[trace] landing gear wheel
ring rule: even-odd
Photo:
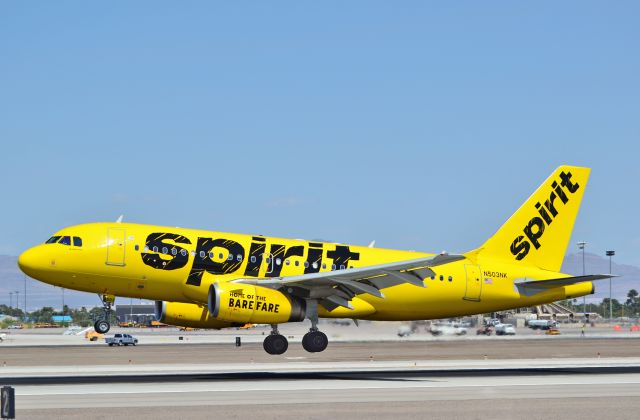
[[[267,353],[273,355],[278,355],[282,354],[286,352],[288,348],[288,340],[283,335],[277,334],[271,334],[264,339],[263,346]]]
[[[94,327],[95,331],[98,333],[103,334],[107,333],[110,329],[110,323],[106,320],[99,320],[95,322]]]
[[[320,331],[311,331],[304,335],[302,342],[303,348],[308,352],[314,353],[323,351],[327,348],[328,344],[328,339],[326,335]]]

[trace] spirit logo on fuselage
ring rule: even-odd
[[[538,250],[541,246],[540,240],[545,231],[545,227],[550,225],[559,213],[559,209],[556,206],[555,200],[559,198],[564,206],[570,201],[571,194],[575,193],[580,188],[580,184],[571,182],[572,173],[560,172],[560,183],[554,181],[551,185],[552,190],[548,198],[543,205],[539,202],[534,205],[539,215],[532,217],[523,229],[524,236],[520,235],[515,238],[510,246],[510,250],[517,260],[521,260],[527,256],[532,246]]]
[[[184,236],[171,233],[156,232],[148,235],[146,240],[145,252],[141,253],[143,263],[159,270],[176,270],[186,266],[190,256],[193,256],[193,262],[186,283],[195,286],[200,286],[204,272],[216,275],[236,273],[246,260],[243,276],[258,277],[262,265],[266,263],[265,277],[278,277],[287,260],[296,257],[297,266],[306,253],[306,258],[302,265],[305,274],[319,272],[323,263],[324,243],[309,242],[302,245],[287,246],[276,243],[267,244],[266,237],[253,236],[248,251],[242,244],[230,239],[201,237],[197,239],[196,250],[192,253],[180,245],[192,245],[191,240]],[[327,251],[326,257],[331,260],[332,268],[347,268],[351,261],[359,260],[360,254],[352,251],[349,246],[335,245],[335,249]]]

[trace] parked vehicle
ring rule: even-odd
[[[92,329],[90,330],[85,332],[85,338],[92,342],[105,339],[104,334],[98,333]]]
[[[516,333],[514,326],[511,324],[500,324],[495,327],[495,331],[496,335],[515,335]]]
[[[561,334],[558,328],[552,327],[553,328],[549,328],[545,333],[547,335],[559,335]]]
[[[23,325],[21,324],[13,324],[8,326],[8,329],[23,329]]]
[[[128,334],[115,334],[114,337],[109,337],[104,340],[110,347],[115,345],[120,346],[122,345],[126,346],[131,345],[135,346],[138,342],[136,338]]]
[[[463,326],[459,323],[453,323],[449,322],[447,323],[436,323],[431,325],[429,331],[433,336],[448,335],[458,335],[458,336],[467,334],[467,328]]]
[[[485,335],[490,336],[494,332],[492,326],[487,325],[478,329],[476,332],[477,335]]]
[[[400,337],[405,337],[411,335],[413,331],[409,325],[400,325],[398,329],[397,334]]]
[[[548,329],[557,327],[557,322],[553,320],[543,320],[533,319],[527,321],[527,326],[535,330],[537,329],[548,330]]]

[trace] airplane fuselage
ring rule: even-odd
[[[93,223],[68,227],[56,233],[58,241],[33,247],[19,258],[21,267],[31,277],[57,286],[94,293],[154,300],[202,304],[206,300],[211,284],[241,278],[267,279],[320,272],[338,271],[426,257],[434,254],[330,243],[127,223]],[[514,284],[514,280],[523,278],[548,279],[566,276],[561,273],[520,265],[505,259],[494,259],[471,252],[463,260],[433,268],[434,275],[423,280],[423,287],[405,283],[385,288],[383,298],[361,293],[352,300],[353,309],[338,307],[331,311],[319,307],[320,317],[346,317],[376,320],[403,320],[432,319],[489,312],[550,302],[592,293],[593,285],[589,282],[551,288],[529,296],[522,294]]]

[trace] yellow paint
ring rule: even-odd
[[[362,293],[352,300],[353,309],[339,308],[332,311],[319,307],[320,317],[348,317],[377,320],[398,320],[431,319],[490,312],[545,303],[592,293],[593,287],[591,283],[552,287],[531,295],[521,294],[513,280],[525,278],[539,280],[568,277],[558,271],[567,246],[589,175],[589,168],[563,166],[557,169],[505,224],[479,248],[464,254],[467,259],[433,268],[436,277],[423,279],[425,287],[404,284],[383,289],[384,299]],[[249,235],[126,223],[91,223],[62,229],[54,235],[82,237],[82,248],[56,243],[38,245],[24,252],[19,259],[20,268],[30,276],[50,284],[86,292],[173,302],[172,317],[186,325],[199,327],[214,324],[206,311],[209,288],[215,281],[224,290],[241,287],[228,281],[246,276],[253,236]],[[199,238],[226,239],[240,244],[244,250],[243,261],[228,262],[231,272],[224,274],[212,274],[204,270],[200,285],[186,284],[194,262]],[[264,241],[267,257],[273,244],[283,245],[287,250],[297,246],[302,246],[302,254],[280,259],[278,266],[275,258],[262,260],[254,278],[265,278],[274,267],[281,268],[280,277],[304,274],[309,248],[308,241],[266,237]],[[345,268],[375,265],[424,257],[434,254],[357,246],[349,246],[349,251],[360,254],[358,260],[351,260]],[[174,248],[187,252],[185,266],[171,270],[153,268],[143,262],[143,254],[155,256],[164,267],[181,254],[172,255]],[[180,235],[186,239],[181,241],[164,239],[167,250],[145,250],[149,235],[160,232]],[[326,243],[322,247],[322,261],[327,265],[318,267],[320,272],[332,271],[332,260],[328,255],[339,245]],[[221,246],[211,248],[213,263],[222,264],[229,259],[229,251]],[[241,322],[277,323],[286,321],[285,316],[257,319],[243,315],[238,318]],[[277,297],[278,302],[286,306],[286,298]]]

